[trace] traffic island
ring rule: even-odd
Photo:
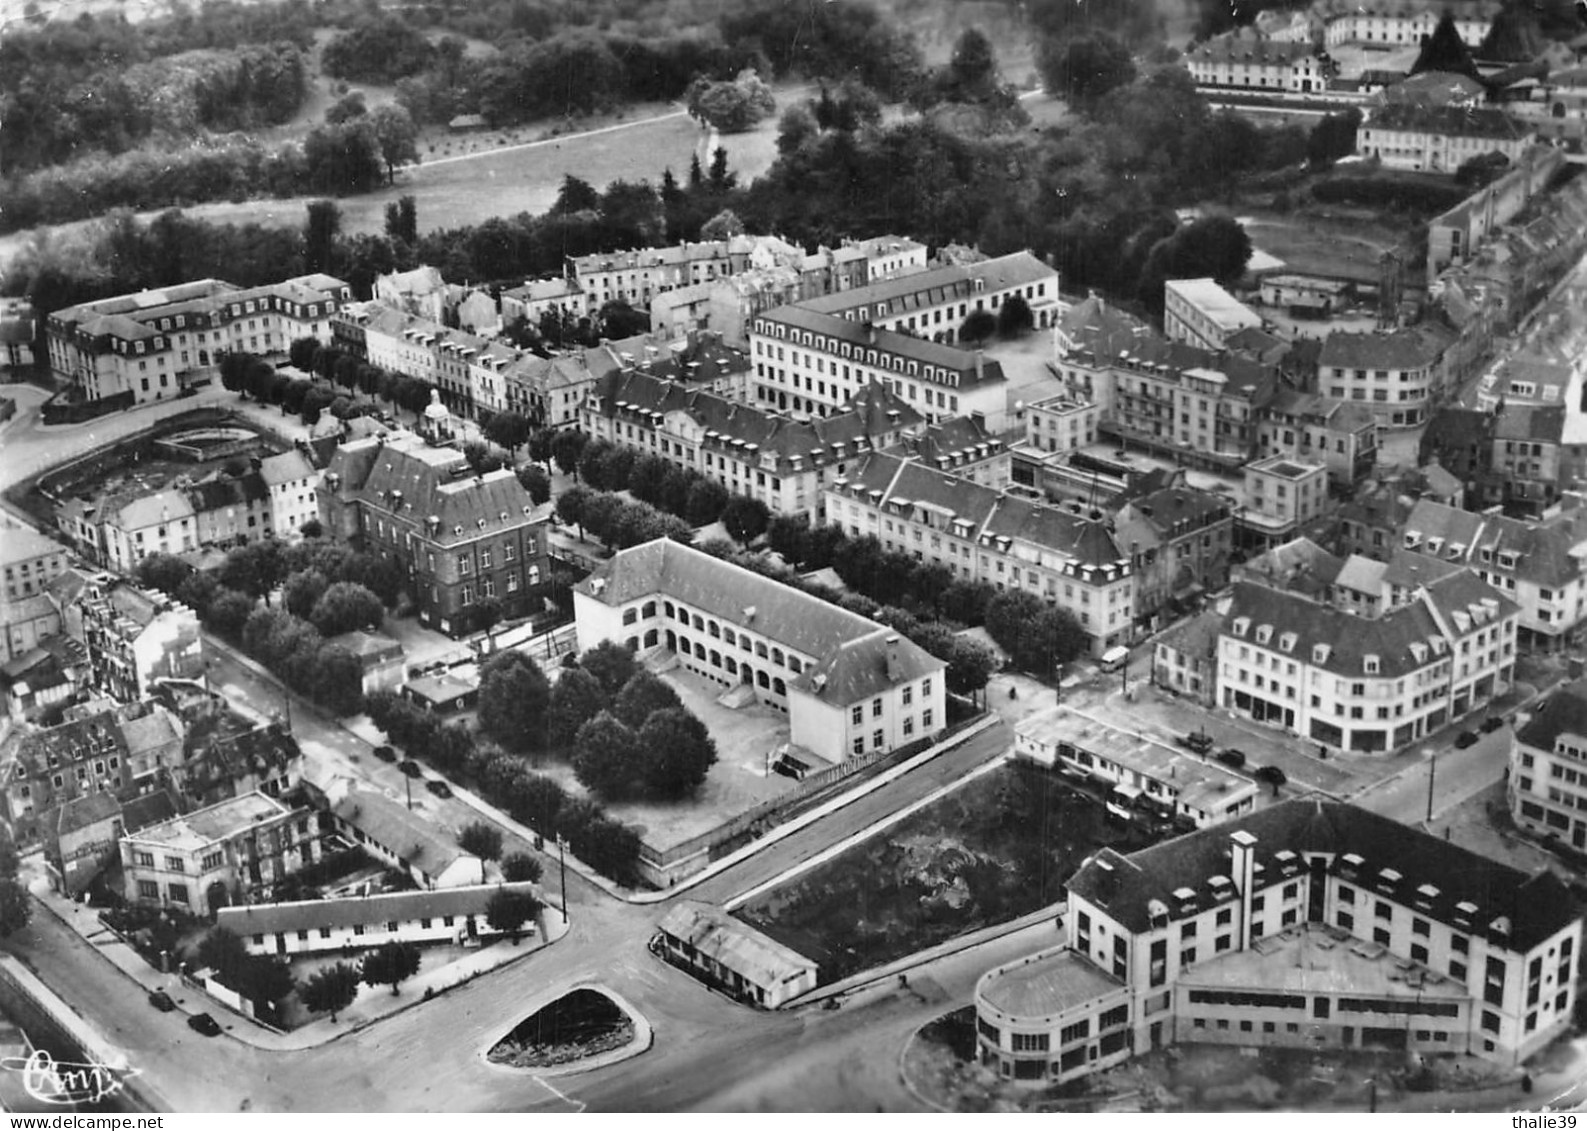
[[[540,1006],[485,1050],[486,1063],[507,1070],[528,1070],[539,1076],[553,1076],[585,1071],[615,1063],[647,1050],[653,1037],[648,1022],[620,997],[603,987],[580,986]]]

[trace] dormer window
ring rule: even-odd
[[[1256,642],[1260,644],[1265,645],[1269,642],[1272,636],[1273,629],[1271,625],[1265,624],[1258,627],[1256,635]]]
[[[1314,644],[1312,651],[1312,662],[1315,664],[1323,664],[1327,662],[1331,653],[1331,646],[1325,643]]]
[[[1292,632],[1286,632],[1280,637],[1279,644],[1280,649],[1287,653],[1293,652],[1298,640],[1297,635]]]
[[[1238,636],[1245,636],[1249,629],[1251,623],[1249,618],[1244,616],[1235,618],[1232,627],[1233,633]]]
[[[1427,657],[1428,651],[1426,644],[1418,642],[1413,642],[1409,645],[1412,655],[1418,664],[1424,663]]]
[[[1364,657],[1364,668],[1365,674],[1372,675],[1380,674],[1380,658],[1376,655],[1368,655]]]
[[[454,525],[454,536],[461,536],[463,533],[463,528],[461,524]]]

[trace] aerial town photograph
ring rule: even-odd
[[[1533,1116],[1587,1107],[1587,3],[1521,0],[0,0],[0,1113],[47,1114],[284,1113],[1494,1113],[1493,1126],[1573,1127]]]

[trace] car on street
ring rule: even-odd
[[[374,754],[379,760],[389,763],[393,763],[397,761],[397,752],[391,745],[381,745],[374,748]]]
[[[149,1004],[158,1010],[164,1012],[173,1011],[176,1007],[175,1003],[168,993],[162,990],[155,990],[148,995]]]
[[[1501,716],[1488,716],[1482,723],[1479,729],[1484,733],[1490,733],[1504,727],[1506,723],[1505,719]]]
[[[1178,736],[1177,740],[1179,744],[1197,753],[1204,755],[1211,752],[1214,745],[1213,737],[1202,731],[1197,731],[1189,734]]]
[[[1223,764],[1235,769],[1240,769],[1245,765],[1246,757],[1243,751],[1229,746],[1216,755],[1216,760]]]
[[[429,779],[426,783],[426,787],[434,796],[444,799],[451,798],[453,795],[449,785],[444,781],[437,779]]]
[[[405,759],[398,764],[399,770],[405,775],[411,778],[418,778],[422,777],[422,771],[418,763],[411,759]]]
[[[189,1027],[206,1036],[217,1036],[222,1032],[221,1027],[209,1013],[200,1013],[188,1018]]]
[[[1480,738],[1477,732],[1468,730],[1459,733],[1454,742],[1456,748],[1464,749],[1474,745],[1479,742]]]

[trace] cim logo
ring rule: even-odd
[[[0,1068],[22,1073],[24,1089],[37,1101],[56,1105],[92,1104],[109,1098],[122,1091],[127,1080],[139,1074],[140,1070],[93,1063],[56,1062],[46,1050],[37,1050],[26,1058],[12,1057],[0,1058]]]

